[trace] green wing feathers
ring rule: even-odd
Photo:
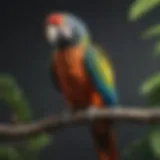
[[[93,85],[97,91],[98,92],[99,92],[102,97],[104,104],[109,105],[113,105],[117,103],[117,96],[115,87],[115,83],[114,72],[112,68],[111,62],[107,56],[103,51],[102,49],[91,47],[89,47],[86,51],[85,58],[84,62],[86,70],[90,79],[93,84]]]

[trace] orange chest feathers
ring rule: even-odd
[[[95,93],[91,84],[85,71],[83,63],[84,52],[83,47],[77,47],[73,48],[70,48],[64,51],[62,52],[64,53],[57,53],[55,57],[54,56],[54,60],[56,71],[57,76],[59,80],[59,84],[61,88],[62,92],[66,99],[70,104],[83,107],[84,106],[86,106],[92,103],[91,100],[93,96],[93,93]],[[97,99],[99,97],[97,94],[96,99]]]

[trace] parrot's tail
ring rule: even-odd
[[[95,145],[97,153],[98,159],[99,160],[118,160],[118,154],[117,152],[115,139],[112,128],[111,127],[107,122],[106,120],[95,121],[91,129],[94,140]]]

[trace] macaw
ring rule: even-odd
[[[70,110],[74,112],[79,110],[86,109],[90,107],[94,107],[98,109],[104,107],[104,106],[113,107],[117,104],[117,93],[115,83],[114,73],[112,67],[109,57],[105,54],[103,50],[96,46],[92,41],[87,27],[80,19],[73,15],[68,13],[58,12],[60,13],[52,13],[47,16],[45,20],[45,28],[46,38],[49,43],[54,47],[53,51],[51,55],[51,62],[49,72],[51,76],[53,83],[55,89],[63,95],[68,105]],[[107,120],[96,120],[91,127],[91,131],[96,149],[98,160],[118,160],[118,153],[116,148],[115,137],[113,129],[109,124]]]

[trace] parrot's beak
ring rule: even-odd
[[[50,25],[46,27],[46,37],[48,41],[51,45],[53,45],[58,49],[64,49],[69,47],[75,43],[74,35],[72,30],[70,30],[70,28],[65,27],[67,26],[62,27],[58,27],[53,25]]]
[[[60,33],[58,37],[57,46],[58,49],[64,49],[70,47],[73,43],[72,37],[68,37],[61,33]]]

